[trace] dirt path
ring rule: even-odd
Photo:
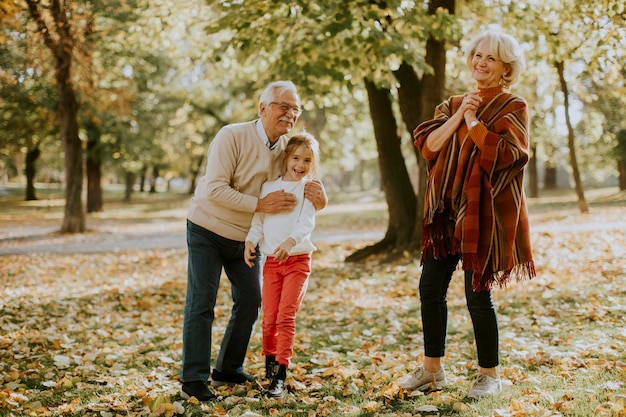
[[[42,253],[86,253],[115,252],[131,250],[186,249],[185,230],[185,222],[181,221],[166,221],[113,227],[109,225],[93,225],[87,233],[76,235],[63,235],[58,233],[59,226],[23,226],[12,228],[0,228],[0,256]],[[313,242],[337,242],[351,240],[378,240],[384,236],[384,230],[377,231],[320,231],[313,234]]]
[[[0,256],[33,254],[38,253],[85,253],[116,252],[133,250],[186,249],[185,230],[185,210],[174,210],[159,218],[118,219],[114,218],[90,219],[88,223],[89,231],[83,234],[65,235],[58,233],[60,219],[43,219],[15,222],[0,222]],[[615,230],[626,230],[626,207],[612,206],[613,207],[594,209],[590,215],[582,215],[574,210],[531,213],[531,230],[533,234],[550,233],[570,233]],[[386,222],[381,222],[380,229],[374,230],[316,230],[313,235],[313,242],[336,243],[346,241],[378,241],[385,235]],[[347,204],[324,209],[331,211],[359,211]]]

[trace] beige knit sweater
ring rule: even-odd
[[[211,143],[208,150],[206,173],[199,181],[189,208],[187,218],[194,223],[223,237],[238,241],[244,241],[251,224],[252,218],[256,208],[262,184],[266,181],[276,179],[281,173],[282,154],[288,139],[285,135],[280,137],[276,148],[270,151],[261,140],[255,126],[255,121],[227,125],[220,130]]]

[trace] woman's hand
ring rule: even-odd
[[[479,95],[477,90],[466,93],[462,101],[461,105],[459,109],[459,113],[463,115],[465,121],[467,126],[469,127],[470,123],[474,121],[478,120],[476,113],[478,109],[482,102],[482,99]]]

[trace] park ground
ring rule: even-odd
[[[63,213],[62,201],[55,192],[43,193],[38,201],[24,202],[13,189],[0,198],[0,417],[11,416],[336,416],[585,416],[626,416],[626,194],[615,189],[589,190],[590,214],[579,214],[573,192],[556,193],[529,201],[537,278],[493,291],[499,313],[503,392],[499,397],[472,402],[464,398],[477,372],[471,324],[465,307],[461,279],[457,276],[450,289],[448,353],[445,362],[451,385],[431,395],[403,392],[396,380],[414,367],[421,359],[421,326],[417,288],[421,266],[416,258],[386,264],[372,261],[360,264],[345,264],[344,257],[383,236],[387,220],[384,202],[379,194],[363,193],[331,197],[331,204],[317,216],[315,265],[308,292],[298,316],[295,358],[287,379],[291,392],[285,400],[270,400],[260,397],[264,369],[259,324],[253,334],[245,367],[259,383],[218,390],[220,400],[209,405],[180,399],[178,376],[186,276],[186,250],[184,244],[184,219],[188,198],[169,194],[135,195],[131,204],[122,203],[119,194],[106,195],[104,212],[88,215],[86,234],[65,236],[58,233]],[[227,279],[222,280],[213,338],[221,341],[231,305]]]

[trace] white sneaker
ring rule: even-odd
[[[442,366],[437,372],[433,373],[428,371],[423,367],[419,367],[412,373],[404,377],[399,383],[402,388],[410,390],[418,390],[424,392],[430,392],[439,390],[447,384],[445,373]]]
[[[495,378],[485,374],[479,374],[478,378],[474,383],[467,396],[469,398],[475,399],[479,399],[482,397],[496,394],[502,391],[502,387],[501,382],[499,378]]]

